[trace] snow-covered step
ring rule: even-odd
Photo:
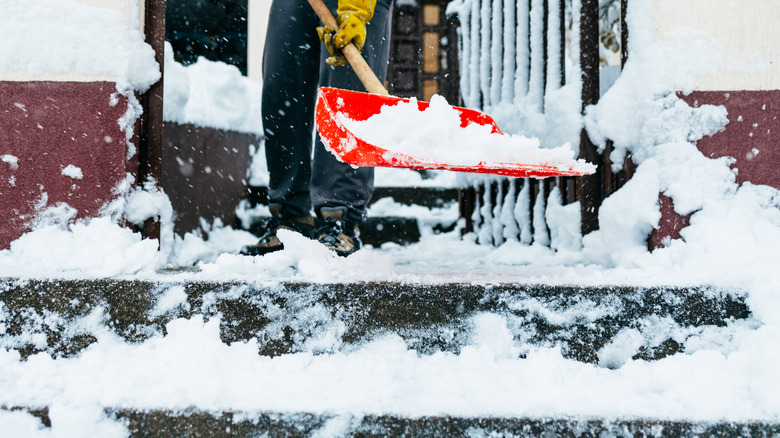
[[[351,350],[362,343],[389,334],[397,335],[412,349],[423,355],[443,351],[457,353],[480,339],[512,338],[520,357],[533,348],[559,345],[563,357],[614,368],[633,358],[653,360],[683,351],[691,352],[727,338],[735,325],[751,325],[750,312],[739,292],[703,287],[595,287],[522,284],[433,284],[363,283],[329,284],[127,280],[105,279],[81,280],[24,280],[0,278],[0,347],[17,349],[24,357],[42,351],[59,356],[72,356],[97,340],[107,330],[129,341],[141,341],[166,333],[166,324],[175,319],[203,315],[204,319],[220,318],[220,335],[225,344],[257,338],[260,354],[273,356],[296,352],[330,353]]]
[[[388,415],[348,415],[297,413],[208,412],[195,410],[175,411],[123,409],[110,409],[105,412],[107,419],[123,422],[130,437],[169,437],[173,436],[248,437],[264,436],[303,437],[435,437],[606,437],[694,437],[707,436],[730,437],[767,437],[780,435],[780,424],[764,422],[699,422],[641,419],[466,417],[442,416],[403,417]],[[52,427],[48,408],[36,409],[14,408],[27,412],[44,427]]]

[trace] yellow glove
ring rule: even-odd
[[[347,64],[346,58],[341,53],[341,49],[351,42],[355,45],[358,50],[362,50],[366,37],[366,24],[373,16],[376,0],[339,0],[336,19],[339,26],[338,30],[326,26],[317,28],[318,35],[328,49],[332,56],[326,59],[326,64],[337,66]]]

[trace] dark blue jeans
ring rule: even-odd
[[[365,208],[373,192],[374,168],[354,168],[338,160],[324,148],[318,134],[313,137],[316,91],[319,86],[365,91],[350,66],[332,67],[325,64],[324,60],[329,54],[317,36],[316,27],[321,24],[306,0],[274,0],[271,9],[264,51],[262,109],[266,156],[269,173],[269,198],[271,203],[280,204],[285,213],[300,216],[308,215],[313,207],[316,213],[322,207],[347,207],[347,219],[357,224],[365,221]],[[367,39],[362,51],[363,56],[383,83],[386,75],[388,57],[392,0],[378,0],[374,15],[367,27]],[[337,0],[324,0],[335,16]]]

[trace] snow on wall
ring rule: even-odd
[[[130,23],[135,23],[133,26],[143,30],[145,23],[145,10],[146,4],[145,0],[73,0],[77,3],[87,6],[105,9],[114,11],[126,17]]]
[[[141,20],[144,1],[118,0],[0,0],[0,39],[3,43],[0,47],[0,81],[76,81],[83,82],[104,81],[130,84],[133,89],[143,92],[160,78],[160,69],[154,58],[154,51],[144,40]]]
[[[0,106],[6,113],[0,124],[0,155],[16,156],[19,170],[3,168],[0,172],[3,181],[0,214],[5,220],[0,230],[0,248],[5,248],[14,239],[52,217],[51,209],[68,213],[56,215],[60,225],[82,218],[107,215],[117,218],[121,213],[112,207],[128,190],[137,170],[138,137],[136,126],[143,109],[137,97],[160,79],[161,73],[152,47],[143,40],[144,1],[138,0],[0,0],[0,87],[3,91]]]
[[[777,42],[780,35],[777,25],[780,20],[780,9],[776,0],[752,0],[748,2],[735,2],[731,0],[653,0],[655,17],[654,24],[655,37],[659,40],[678,32],[683,28],[697,32],[701,52],[718,54],[703,65],[712,72],[697,78],[691,87],[697,91],[751,90],[780,90],[780,46]],[[709,13],[703,14],[703,9]]]

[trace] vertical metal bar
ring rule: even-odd
[[[568,189],[566,181],[567,177],[555,177],[553,185],[559,189],[560,195],[561,204],[566,205],[567,203]]]
[[[152,179],[158,186],[162,186],[162,153],[163,131],[163,81],[162,76],[141,98],[143,110],[139,140],[139,158],[138,181],[143,182]],[[144,31],[146,42],[152,46],[155,52],[155,58],[159,65],[162,73],[164,69],[165,15],[166,7],[165,0],[145,0],[145,11]],[[147,238],[160,239],[160,221],[151,219],[144,224],[143,233]]]
[[[626,22],[626,17],[628,4],[628,0],[620,0],[621,14],[621,66],[625,66],[628,58],[628,49],[629,31],[628,26]]]
[[[576,185],[577,183],[575,178],[571,177],[564,177],[565,182],[566,190],[565,204],[570,204],[576,201]]]
[[[529,221],[531,237],[531,241],[534,242],[536,241],[536,230],[534,225],[535,223],[535,208],[539,190],[539,179],[526,178],[524,183],[529,184],[529,203],[528,207],[529,211]]]
[[[602,154],[603,172],[603,191],[605,198],[619,189],[622,184],[619,182],[620,176],[618,171],[617,173],[612,170],[612,162],[610,156],[614,148],[612,140],[607,140],[605,148]]]
[[[559,6],[560,10],[559,17],[560,21],[559,25],[560,37],[560,54],[559,58],[560,66],[560,86],[563,87],[566,83],[566,23],[565,4],[565,0],[559,0]]]
[[[475,225],[473,221],[473,215],[475,207],[477,193],[473,186],[468,188],[458,189],[458,194],[460,214],[461,218],[465,219],[465,225],[462,231],[462,234],[467,234],[475,231]]]
[[[581,8],[580,37],[581,50],[580,57],[582,76],[582,107],[583,113],[587,106],[599,102],[599,0],[582,0]],[[602,178],[603,166],[600,166],[595,174],[579,178],[579,193],[581,205],[581,214],[582,220],[581,229],[583,236],[598,229],[598,212],[602,199]],[[592,163],[601,164],[599,155],[596,147],[588,136],[587,132],[584,128],[581,132],[579,157]]]
[[[543,24],[542,37],[543,45],[542,54],[543,52],[542,85],[541,89],[543,96],[547,88],[548,79],[547,75],[549,62],[555,62],[554,60],[550,60],[550,51],[548,45],[549,45],[548,32],[550,32],[549,19],[549,2],[552,0],[542,0],[543,8],[543,19],[542,17]],[[544,111],[544,98],[542,101],[542,106],[541,110]]]
[[[548,240],[548,247],[551,243],[551,235],[549,225],[547,221],[546,214],[546,209],[549,205],[549,201],[552,190],[555,185],[555,178],[547,178],[542,180],[543,182],[541,189],[543,190],[543,196],[545,203],[545,220],[544,222],[545,226],[543,232],[547,234]]]

